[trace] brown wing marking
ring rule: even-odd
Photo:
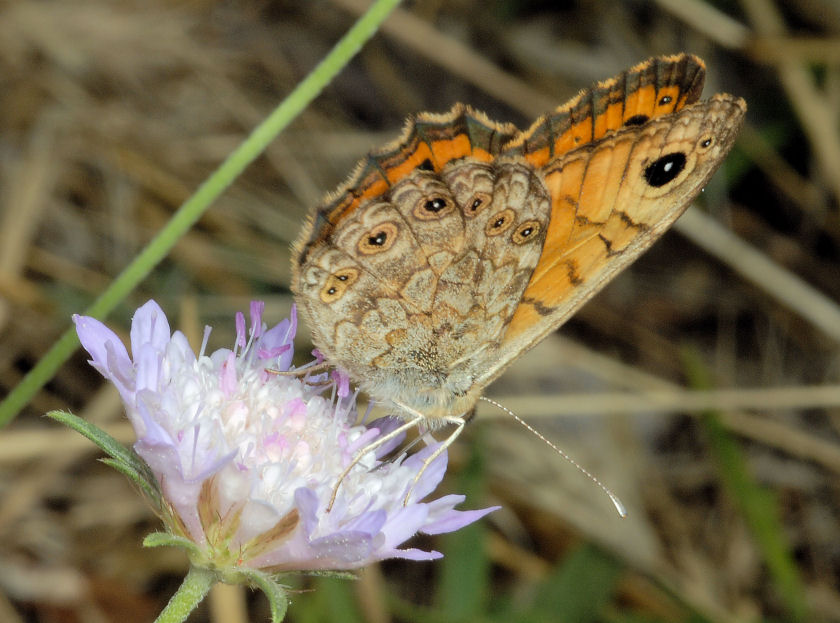
[[[298,263],[304,263],[312,246],[325,239],[366,201],[385,196],[391,186],[418,168],[438,172],[450,161],[467,156],[486,162],[492,161],[503,147],[518,131],[513,125],[495,123],[482,113],[462,104],[457,104],[446,114],[421,113],[408,119],[402,134],[398,139],[360,161],[348,180],[331,194],[313,216],[311,226],[304,230],[309,234],[298,242]]]

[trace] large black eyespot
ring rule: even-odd
[[[358,250],[365,255],[369,255],[382,252],[387,250],[392,246],[396,239],[398,231],[397,225],[391,222],[386,222],[378,225],[366,233],[362,235],[357,244]]]
[[[641,125],[648,121],[649,117],[643,114],[639,114],[631,117],[627,119],[624,123],[625,126]]]
[[[645,179],[650,186],[657,187],[661,187],[675,179],[685,167],[687,160],[685,154],[678,152],[663,156],[651,164],[647,166],[643,174]]]
[[[531,240],[535,240],[541,229],[541,222],[534,220],[528,220],[519,225],[513,233],[511,238],[514,243],[520,245]]]
[[[505,232],[514,224],[515,218],[514,210],[506,209],[490,217],[485,227],[485,234],[488,236],[494,236],[499,235]]]

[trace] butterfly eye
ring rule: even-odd
[[[649,185],[658,188],[672,181],[682,172],[686,165],[687,159],[683,153],[677,152],[662,157],[646,167],[643,174],[645,179]]]
[[[393,245],[396,240],[398,231],[397,225],[391,222],[386,222],[378,225],[361,237],[357,244],[358,250],[364,255],[370,255],[386,251]]]
[[[512,235],[512,241],[516,244],[520,245],[532,240],[536,240],[541,229],[541,222],[534,220],[530,220],[524,222],[518,226]]]
[[[485,227],[485,234],[488,236],[496,236],[501,234],[508,230],[514,223],[515,219],[515,213],[510,209],[506,209],[490,217]]]
[[[359,274],[357,270],[353,268],[345,268],[328,276],[320,293],[320,298],[323,303],[330,304],[340,299],[357,279]]]

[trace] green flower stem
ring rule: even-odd
[[[182,623],[204,598],[217,579],[214,572],[192,566],[178,590],[171,598],[167,605],[155,621],[155,623]]]
[[[373,4],[309,75],[296,88],[251,134],[218,168],[174,214],[168,223],[84,313],[99,319],[104,318],[135,288],[168,253],[179,239],[197,221],[207,208],[266,147],[321,91],[342,69],[376,31],[400,0],[376,0]],[[79,344],[74,330],[69,328],[39,362],[10,393],[0,405],[0,428],[10,422],[67,359]]]

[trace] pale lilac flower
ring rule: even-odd
[[[235,348],[204,354],[209,328],[197,357],[181,332],[172,333],[162,309],[151,300],[136,311],[131,328],[131,357],[115,333],[93,318],[74,316],[79,339],[92,357],[91,364],[117,387],[138,437],[133,449],[150,466],[162,495],[160,511],[170,533],[194,543],[193,563],[216,569],[233,568],[272,571],[348,570],[385,558],[434,559],[439,553],[399,547],[415,533],[436,534],[456,530],[494,510],[458,511],[454,509],[465,497],[451,494],[430,502],[421,501],[433,492],[446,470],[447,455],[444,451],[421,476],[405,506],[404,499],[425,458],[435,449],[430,447],[401,461],[380,461],[395,443],[366,454],[342,482],[332,510],[326,510],[339,476],[356,454],[394,426],[392,420],[381,420],[366,426],[356,425],[355,399],[343,374],[296,377],[271,374],[271,370],[290,370],[296,326],[296,315],[267,330],[262,321],[263,303],[252,303],[249,331],[242,313],[237,315]]]

